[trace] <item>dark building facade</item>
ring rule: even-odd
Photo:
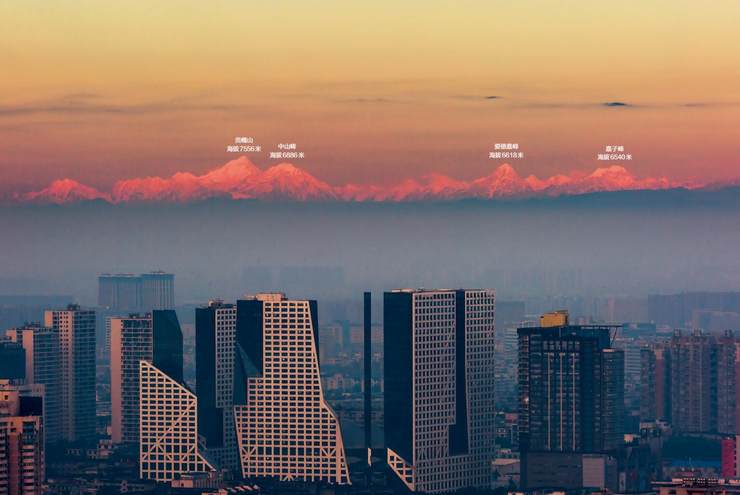
[[[0,343],[0,378],[11,380],[22,380],[26,378],[26,357],[24,347],[19,343],[9,340],[2,340]]]
[[[151,314],[152,318],[153,340],[153,364],[160,370],[179,383],[183,383],[183,336],[177,315],[174,310],[153,310]]]
[[[615,451],[622,443],[624,412],[624,356],[622,351],[610,347],[612,326],[577,326],[567,324],[567,314],[565,320],[553,326],[519,328],[518,333],[519,363],[519,439],[522,456],[522,481],[524,488],[559,487],[551,484],[555,478],[541,474],[549,471],[554,477],[559,465],[567,465],[577,470],[580,461],[576,461],[579,455],[594,454],[607,454]],[[578,480],[573,477],[574,486],[558,486],[562,488],[578,488]]]
[[[490,467],[494,451],[495,424],[494,395],[494,292],[490,290],[450,290],[400,289],[384,293],[384,426],[389,465],[400,481],[410,490],[431,493],[449,492],[460,489],[489,486],[490,481]]]
[[[236,320],[236,305],[211,300],[207,306],[196,308],[196,393],[198,401],[198,432],[204,439],[207,452],[218,468],[234,471],[238,468],[238,460],[234,422],[234,388]]]

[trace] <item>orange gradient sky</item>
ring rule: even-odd
[[[526,157],[511,163],[523,174],[549,175],[601,167],[595,156],[608,144],[623,144],[635,157],[624,165],[638,175],[707,180],[737,179],[740,173],[740,3],[736,1],[515,1],[306,2],[286,0],[277,2],[240,0],[135,2],[70,1],[26,2],[8,0],[0,5],[0,191],[30,189],[67,176],[97,187],[109,187],[116,179],[188,171],[199,173],[236,157],[224,149],[237,136],[253,136],[266,152],[249,157],[263,167],[273,163],[266,155],[279,142],[296,142],[307,156],[295,163],[330,183],[361,182],[386,183],[435,171],[463,179],[480,176],[500,165],[487,157],[495,142],[518,142]],[[611,101],[626,102],[627,106],[605,107]]]

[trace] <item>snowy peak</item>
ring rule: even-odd
[[[471,186],[471,191],[478,197],[492,198],[497,197],[508,197],[525,195],[533,191],[531,185],[521,177],[511,165],[507,164],[502,164],[489,175],[472,181]]]
[[[589,174],[578,173],[560,174],[542,179],[532,174],[524,178],[509,164],[501,164],[489,174],[469,181],[458,180],[436,172],[417,178],[408,178],[398,183],[387,185],[351,184],[332,186],[293,164],[281,163],[262,170],[243,156],[199,175],[188,172],[178,172],[169,177],[142,177],[117,181],[109,194],[70,179],[57,180],[42,190],[15,196],[16,200],[26,202],[66,203],[97,199],[102,199],[116,203],[136,201],[188,202],[217,197],[236,199],[282,200],[293,201],[393,201],[448,200],[470,198],[490,199],[583,194],[593,192],[682,187],[697,188],[702,184],[677,183],[662,177],[637,178],[623,166],[615,165],[597,168]]]
[[[199,178],[204,185],[209,185],[215,188],[219,188],[223,190],[229,190],[253,178],[261,173],[260,169],[255,165],[246,157],[243,156],[239,158],[228,162],[222,166],[211,170]]]
[[[28,193],[22,196],[23,200],[29,202],[58,204],[99,199],[109,200],[109,196],[94,188],[83,184],[73,179],[66,178],[53,181],[49,186],[39,191]]]
[[[336,195],[330,185],[317,179],[309,173],[289,163],[282,163],[269,168],[254,178],[254,182],[248,186],[241,197],[276,199],[317,200],[335,199]]]

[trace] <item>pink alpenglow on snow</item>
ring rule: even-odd
[[[510,164],[501,164],[488,175],[469,181],[462,181],[437,173],[428,174],[417,179],[410,178],[393,185],[353,184],[332,186],[293,164],[283,163],[262,170],[245,157],[241,157],[200,175],[181,171],[169,177],[146,177],[118,180],[108,194],[70,179],[56,180],[44,189],[15,196],[16,201],[60,204],[90,200],[103,200],[115,203],[138,202],[188,202],[214,198],[310,201],[394,202],[432,200],[517,198],[547,196],[574,195],[604,191],[653,190],[676,188],[700,188],[703,184],[672,181],[664,177],[638,178],[622,166],[614,165],[597,169],[587,175],[576,173],[555,175],[544,180],[532,175],[522,178]]]

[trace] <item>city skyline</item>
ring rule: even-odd
[[[737,0],[561,1],[446,0],[300,1],[195,0],[132,2],[6,0],[0,3],[0,404],[0,495],[178,495],[248,493],[264,495],[740,495],[740,4]]]

